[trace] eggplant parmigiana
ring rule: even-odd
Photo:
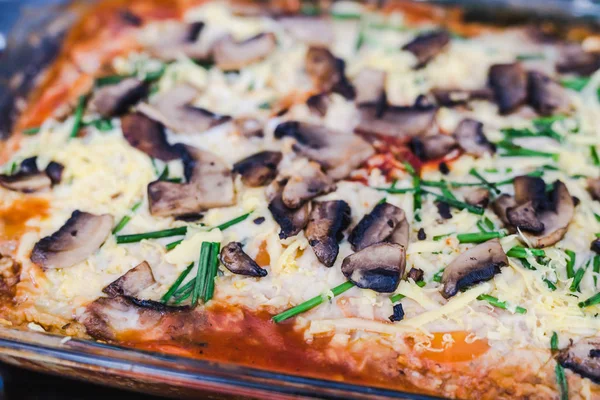
[[[28,102],[11,137],[2,144],[0,186],[1,313],[3,323],[169,353],[237,363],[304,375],[458,398],[598,398],[600,394],[600,158],[598,154],[600,115],[600,38],[592,35],[567,42],[532,28],[493,28],[459,22],[455,13],[429,6],[401,4],[377,10],[354,3],[335,3],[327,10],[291,2],[243,3],[137,0],[102,3],[86,15],[67,38],[63,51]]]

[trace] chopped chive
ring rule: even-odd
[[[393,187],[387,188],[382,188],[376,187],[375,189],[379,191],[383,191],[392,194],[401,194],[406,193],[413,192],[416,190],[413,188],[391,188]]]
[[[550,345],[552,353],[553,352],[555,352],[559,350],[558,345],[558,334],[554,331],[552,334],[550,341]]]
[[[160,181],[164,181],[168,179],[169,175],[169,168],[168,163],[163,170],[163,172],[159,175],[158,180]]]
[[[556,378],[560,393],[560,400],[568,400],[569,396],[568,391],[568,383],[563,366],[557,362],[556,364],[555,371]]]
[[[183,281],[185,279],[192,269],[195,263],[191,263],[179,276],[175,281],[170,288],[161,299],[162,303],[167,303],[173,295],[177,290]]]
[[[485,210],[481,207],[475,206],[444,196],[425,190],[421,190],[421,192],[434,196],[438,201],[442,201],[447,203],[451,206],[460,210],[466,209],[470,212],[477,215],[483,215]]]
[[[600,158],[597,152],[596,146],[592,145],[591,147],[590,145],[590,154],[592,158],[593,164],[596,166],[600,166]]]
[[[542,53],[523,53],[525,54],[520,54],[516,56],[516,60],[520,61],[537,60],[541,60],[545,59],[545,55]]]
[[[247,213],[233,219],[216,226],[216,227],[211,228],[211,230],[216,229],[224,230],[236,224],[245,220],[249,217],[252,212],[252,211]]]
[[[499,238],[506,236],[505,232],[499,231],[495,232],[482,232],[470,233],[458,234],[457,237],[460,243],[480,243],[485,242],[492,239]]]
[[[344,20],[357,20],[361,18],[361,14],[359,13],[351,13],[335,12],[331,12],[331,16],[333,19]]]
[[[279,323],[283,321],[305,312],[323,303],[323,302],[327,296],[325,295],[319,295],[302,303],[283,312],[272,317],[272,319],[275,323]],[[334,297],[339,295],[350,289],[356,285],[353,282],[347,281],[331,289]]]
[[[444,234],[433,236],[432,240],[435,241],[439,241],[444,238],[451,236],[451,235],[455,233],[446,233],[448,234]]]
[[[158,169],[158,167],[154,158],[151,158],[151,161],[155,174],[157,177],[161,175],[161,174]]]
[[[590,79],[589,77],[576,77],[578,78],[564,79],[560,81],[562,82],[560,82],[563,87],[577,91],[580,91],[589,83]]]
[[[170,243],[165,246],[167,251],[169,251],[173,249],[179,245],[183,240],[184,239],[180,239],[176,241]]]
[[[494,192],[494,193],[499,194],[501,193],[499,189],[493,184],[488,181],[473,168],[469,171],[469,174],[473,176],[482,182],[484,186],[488,187],[488,188]]]
[[[211,245],[211,250],[206,280],[206,284],[203,298],[204,304],[213,298],[214,292],[215,282],[214,282],[218,269],[219,263],[219,259],[220,243],[213,242]]]
[[[197,272],[196,276],[194,280],[194,287],[192,293],[191,305],[194,306],[197,304],[199,299],[204,297],[206,288],[205,284],[208,271],[209,267],[210,258],[212,250],[212,246],[210,242],[202,242],[201,249],[199,259]]]
[[[163,64],[160,69],[159,69],[155,71],[151,71],[146,73],[144,79],[145,82],[149,82],[157,80],[161,78],[164,74],[166,70],[166,66]]]
[[[415,170],[410,163],[404,161],[403,163],[406,170],[412,177],[412,181],[414,190],[413,199],[413,206],[414,216],[415,220],[419,222],[421,221],[420,210],[422,206],[421,181],[420,177],[418,175]]]
[[[112,231],[113,234],[115,234],[122,230],[128,223],[131,219],[130,215],[126,215],[122,217],[122,218]],[[131,213],[135,212],[141,205],[142,203],[143,202],[139,201],[131,208]]]
[[[496,228],[494,224],[488,217],[484,217],[483,220],[483,222],[487,227],[490,231]]]
[[[432,280],[435,282],[441,282],[444,271],[444,269],[440,269],[436,274],[435,273]]]
[[[443,195],[454,200],[458,200],[452,192],[446,187],[442,187],[441,189],[442,195]]]
[[[398,293],[390,297],[390,301],[393,303],[397,302],[401,300],[406,297],[402,294]]]
[[[516,246],[512,248],[506,253],[508,257],[519,258],[526,258],[532,255],[537,257],[541,257],[545,256],[545,251],[540,249],[533,249],[525,248],[520,246]]]
[[[175,297],[177,302],[180,302],[186,300],[192,293],[194,287],[195,281],[195,279],[193,279],[189,281],[185,285],[181,287],[174,293],[174,297]]]
[[[75,138],[77,135],[81,126],[81,123],[85,107],[86,101],[86,96],[81,95],[78,100],[78,104],[74,116],[74,120],[72,129],[70,134],[70,138]]]
[[[41,128],[42,127],[32,127],[23,130],[22,133],[26,135],[34,135],[40,132]]]
[[[477,300],[481,300],[486,301],[493,306],[499,308],[503,309],[507,309],[507,303],[503,301],[501,301],[495,297],[490,295],[484,294],[477,296]],[[515,310],[515,312],[519,314],[523,314],[527,313],[527,311],[524,307],[517,306]]]
[[[365,33],[361,22],[359,25],[359,30],[356,41],[355,45],[355,49],[357,52],[361,49],[365,42]]]
[[[514,144],[508,141],[502,141],[495,144],[504,150],[503,154],[498,154],[503,157],[544,157],[551,158],[557,162],[559,155],[555,153],[544,152],[525,148]]]
[[[258,106],[259,109],[267,110],[271,109],[272,106],[270,102],[264,102],[259,105]]]
[[[547,279],[543,279],[543,280],[546,284],[550,290],[555,291],[557,288],[555,284],[549,280]]]
[[[95,80],[95,87],[99,87],[116,84],[127,78],[133,76],[131,75],[110,75],[106,76],[100,77]]]
[[[593,272],[595,273],[594,278],[594,284],[596,287],[597,283],[597,276],[596,274],[600,273],[600,257],[599,255],[595,255],[593,258]]]
[[[116,240],[118,244],[131,243],[138,242],[145,239],[152,239],[168,237],[185,235],[187,231],[187,227],[182,227],[174,228],[158,231],[148,232],[144,233],[127,235],[122,235],[116,236]]]
[[[579,291],[579,287],[584,275],[585,275],[586,270],[587,269],[583,267],[578,269],[574,276],[573,280],[570,287],[570,291],[573,292]]]
[[[597,237],[600,237],[600,233],[595,233],[596,238]]]
[[[383,197],[377,204],[379,205],[380,204],[385,204],[387,201],[387,197]]]
[[[600,293],[598,293],[583,301],[578,303],[578,306],[581,308],[587,307],[593,305],[599,304],[600,302]]]
[[[422,287],[424,287],[426,284],[426,282],[422,280],[415,282],[417,286]]]
[[[525,268],[529,270],[538,270],[533,266],[524,258],[519,260],[524,268]]]
[[[571,250],[565,250],[565,252],[569,259],[567,262],[566,269],[567,277],[570,278],[574,278],[575,274],[574,267],[576,259],[576,253]]]
[[[14,175],[17,171],[18,168],[17,163],[15,160],[11,165],[9,172],[9,175]]]

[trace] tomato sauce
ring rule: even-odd
[[[16,246],[17,240],[28,230],[27,221],[34,218],[45,218],[48,214],[49,203],[46,199],[35,197],[25,197],[13,202],[7,207],[0,208],[0,253],[7,255],[13,251]]]

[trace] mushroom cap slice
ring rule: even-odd
[[[214,60],[217,66],[222,70],[228,71],[233,70],[238,70],[248,65],[266,58],[277,46],[276,38],[274,34],[270,32],[268,33],[261,33],[255,36],[240,42],[236,42],[230,34],[221,39],[214,45],[213,52]]]
[[[422,68],[437,55],[444,50],[444,49],[450,42],[450,33],[444,30],[440,30],[438,31],[428,32],[417,36],[409,43],[403,46],[403,50],[411,52],[417,59],[417,64],[414,68]]]
[[[327,47],[335,40],[333,25],[330,20],[323,18],[303,16],[280,17],[279,21],[282,25],[295,39],[305,43],[310,46],[318,46]]]
[[[500,114],[505,115],[511,113],[526,102],[527,98],[527,73],[520,63],[514,63],[512,64],[496,64],[491,66],[488,74],[489,86],[493,89],[495,100],[499,108]]]
[[[281,195],[281,191],[273,197],[268,206],[269,209],[274,219],[279,225],[281,229],[279,235],[280,239],[285,239],[289,237],[294,236],[300,232],[308,223],[310,208],[310,203],[306,203],[297,209],[292,209],[287,207],[282,200]]]
[[[591,380],[596,384],[600,384],[600,338],[591,337],[584,338],[564,349],[559,352],[557,356],[557,362],[566,368],[570,369],[580,375]]]
[[[299,207],[307,201],[315,197],[335,190],[336,186],[332,179],[325,174],[318,163],[313,162],[309,162],[305,167],[295,172],[289,177],[282,191],[282,201],[288,208],[295,209]]]
[[[316,256],[323,265],[330,268],[335,263],[339,250],[338,242],[343,238],[343,232],[348,226],[351,220],[351,211],[350,206],[344,201],[340,200],[313,202],[313,206],[305,232],[307,238]]]
[[[355,129],[357,133],[387,136],[408,140],[412,137],[422,135],[428,132],[433,126],[437,111],[437,107],[430,105],[415,105],[407,107],[403,106],[389,106],[382,108],[380,104],[374,104],[364,104],[358,107],[360,120]]]
[[[263,277],[267,275],[267,270],[263,269],[251,258],[243,251],[241,243],[237,242],[231,242],[224,247],[223,247],[220,253],[220,259],[224,266],[230,271],[235,274],[257,277]]]
[[[366,104],[378,102],[385,93],[385,87],[386,73],[385,71],[371,68],[363,68],[358,74],[353,81],[354,86],[356,90],[356,95],[355,102],[358,104]]]
[[[528,201],[512,208],[507,209],[506,216],[510,224],[514,227],[521,230],[533,233],[541,233],[544,229],[544,223],[538,218],[534,204],[532,201]]]
[[[600,201],[600,178],[589,178],[587,179],[588,191],[593,199],[596,200]]]
[[[443,157],[457,147],[457,141],[452,136],[441,134],[432,135],[421,138],[415,137],[410,141],[415,154],[422,160],[431,160],[438,159]]]
[[[38,170],[37,163],[37,157],[30,157],[22,161],[17,172],[11,175],[0,175],[0,186],[12,191],[15,191],[25,193],[31,193],[43,191],[51,188],[53,183],[52,179],[47,172],[42,172]],[[61,165],[56,163],[54,164]]]
[[[591,52],[585,51],[580,43],[569,43],[561,48],[560,56],[558,62],[557,60],[556,68],[559,73],[574,73],[584,76],[588,76],[592,74],[600,68],[600,53],[596,52]]]
[[[35,244],[30,257],[31,261],[39,266],[47,269],[56,268],[63,268],[70,267],[78,263],[83,261],[100,248],[111,232],[114,220],[112,216],[107,214],[97,215],[76,210],[60,229],[51,235],[43,238]]]
[[[46,166],[45,171],[46,175],[49,177],[52,182],[53,186],[60,183],[62,179],[62,175],[64,171],[64,167],[62,164],[52,161]]]
[[[540,115],[549,116],[558,113],[562,113],[568,111],[570,104],[564,88],[558,83],[543,73],[536,71],[530,71],[528,74],[528,93],[529,103]]]
[[[141,113],[132,113],[121,118],[121,125],[124,137],[130,145],[154,158],[156,158],[164,161],[168,161],[181,158],[181,156],[167,141],[164,127],[161,123],[149,118]]]
[[[404,211],[400,208],[388,203],[382,203],[375,206],[370,213],[365,215],[352,231],[348,239],[352,246],[353,250],[359,251],[374,244],[386,241],[393,235],[396,230],[401,227],[403,222],[406,222],[406,217]],[[407,247],[407,239],[405,243],[397,243]]]
[[[142,263],[131,269],[126,273],[103,289],[103,292],[107,294],[111,297],[122,296],[122,295],[135,297],[142,291],[156,283],[150,266],[145,260]]]
[[[360,288],[373,290],[382,293],[390,293],[395,291],[404,273],[406,258],[405,248],[401,245],[389,243],[377,243],[365,248],[358,252],[347,256],[343,261],[341,268],[343,275]]]
[[[353,99],[356,94],[355,90],[348,80],[345,75],[345,64],[343,60],[335,57],[328,49],[321,47],[313,47],[308,48],[305,60],[305,68],[307,73],[311,79],[316,90],[321,93],[336,92],[349,99]]]
[[[233,168],[233,172],[241,175],[242,182],[246,185],[252,187],[258,187],[263,186],[271,182],[275,177],[277,173],[277,168],[282,158],[282,153],[275,151],[264,151],[252,155],[234,164]]]
[[[455,131],[454,134],[459,146],[467,153],[476,157],[480,157],[486,154],[493,154],[496,150],[494,145],[488,141],[483,132],[483,125],[481,122],[468,118],[461,121]]]
[[[544,225],[543,231],[537,234],[523,233],[526,238],[534,248],[541,248],[550,246],[558,242],[563,238],[574,215],[574,209],[575,207],[573,199],[564,183],[559,181],[555,181],[553,190],[550,195],[550,204],[545,206],[542,210],[538,211],[537,215],[539,219]]]
[[[435,88],[430,91],[435,98],[438,105],[445,107],[452,107],[464,105],[473,100],[493,100],[493,92],[491,89],[487,88],[471,90],[461,89],[449,89]]]
[[[510,227],[510,223],[507,216],[508,209],[517,206],[515,199],[511,196],[507,194],[501,194],[492,204],[492,208],[493,210],[503,223],[503,224]]]
[[[189,146],[177,145],[184,157],[185,174],[188,182],[183,184],[164,181],[154,181],[148,185],[148,195],[150,206],[150,213],[154,216],[178,216],[196,214],[211,208],[228,206],[233,204],[235,200],[232,174],[224,162],[218,157],[212,153]]]
[[[495,274],[500,273],[501,268],[508,265],[508,259],[498,239],[493,239],[480,244],[466,251],[453,260],[445,269],[441,281],[443,288],[440,292],[444,298],[449,298],[455,295],[462,289],[467,288],[478,283],[492,279]]]
[[[467,193],[465,196],[465,202],[468,204],[485,208],[488,206],[490,198],[490,191],[485,188],[475,188]]]
[[[101,87],[94,92],[90,101],[90,107],[104,117],[111,117],[115,115],[119,115],[127,112],[129,108],[138,102],[148,94],[148,85],[143,81],[137,78],[127,78],[117,83]]]
[[[191,104],[198,94],[198,90],[188,85],[184,84],[176,87],[167,92],[155,96],[151,104],[143,103],[138,106],[139,110],[150,118],[160,122],[174,131],[181,133],[201,133],[209,129],[222,124],[231,120],[229,116],[220,115],[199,107],[192,106]]]
[[[513,183],[515,194],[514,198],[518,205],[530,201],[536,202],[541,202],[545,201],[546,195],[546,184],[542,178],[523,175],[525,176],[519,176],[514,178]]]
[[[193,60],[198,60],[205,61],[211,59],[212,49],[212,44],[203,43],[199,39],[205,25],[203,22],[182,23],[177,21],[171,21],[161,24],[159,34],[149,40],[144,36],[140,40],[153,55],[165,61],[175,61],[183,55]]]
[[[311,96],[306,100],[306,104],[311,111],[318,115],[322,117],[326,115],[330,104],[329,93],[321,93]]]
[[[318,125],[295,121],[288,121],[278,125],[274,133],[276,138],[291,137],[297,140],[292,149],[297,153],[319,163],[329,176],[335,180],[343,179],[375,153],[374,149],[367,141],[356,135],[332,130],[322,126]]]

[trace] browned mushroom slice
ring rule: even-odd
[[[414,137],[411,141],[411,147],[415,155],[423,161],[439,159],[443,157],[457,147],[457,142],[453,137],[448,135],[439,134],[437,135],[433,135],[420,138]]]
[[[582,339],[559,352],[557,356],[557,362],[566,368],[570,369],[580,375],[591,380],[596,384],[600,384],[600,339],[595,337],[590,337]]]
[[[563,238],[574,215],[574,209],[575,207],[573,199],[564,183],[556,181],[553,186],[553,190],[550,195],[550,199],[549,204],[544,205],[543,209],[537,211],[538,219],[543,223],[544,227],[543,231],[537,234],[523,233],[526,238],[530,243],[531,247],[537,248],[541,248],[553,245]]]
[[[173,61],[184,55],[194,60],[206,61],[211,58],[211,46],[200,42],[199,38],[205,24],[203,22],[183,23],[173,21],[166,23],[162,26],[158,35],[149,42],[144,37],[142,40],[150,52],[155,56],[165,61]]]
[[[421,68],[423,67],[443,50],[450,42],[450,34],[444,30],[429,32],[419,35],[403,47],[403,50],[411,52],[417,59],[417,63],[416,68]]]
[[[590,246],[590,250],[594,251],[595,253],[600,254],[600,238],[597,238],[593,240]]]
[[[414,268],[414,267],[408,272],[407,277],[408,278],[409,278],[416,282],[423,280],[424,275],[424,271],[418,268]]]
[[[288,178],[287,182],[283,188],[282,195],[282,200],[287,207],[294,209],[298,208],[307,201],[319,195],[334,191],[336,187],[332,179],[323,173],[319,164],[314,162],[309,162],[305,167],[295,172]]]
[[[517,206],[515,199],[511,196],[507,194],[502,194],[493,202],[492,207],[493,210],[503,223],[506,226],[511,226],[507,216],[508,209]]]
[[[309,97],[306,102],[309,109],[313,112],[321,116],[326,116],[330,101],[328,93],[321,93]]]
[[[560,57],[556,65],[557,71],[561,73],[573,73],[585,76],[591,75],[600,68],[600,53],[596,52],[586,52],[579,43],[569,43],[561,49]]]
[[[238,70],[248,65],[266,58],[277,46],[276,38],[273,33],[262,33],[238,43],[229,35],[219,40],[215,45],[213,51],[215,64],[221,69],[226,71],[231,70]]]
[[[558,83],[543,73],[531,70],[528,74],[528,102],[538,113],[545,116],[549,116],[558,113],[562,113],[567,112],[570,104],[564,88]]]
[[[524,175],[524,176],[515,177],[513,183],[515,194],[514,198],[519,205],[529,201],[539,202],[544,200],[546,197],[546,184],[542,178]]]
[[[24,193],[32,193],[47,190],[52,186],[52,180],[46,172],[39,171],[37,165],[37,157],[31,157],[22,161],[17,172],[11,175],[0,175],[0,186],[12,191],[16,191]]]
[[[198,93],[196,89],[188,85],[180,85],[167,92],[157,95],[150,104],[143,103],[138,106],[139,111],[145,114],[150,118],[160,122],[176,132],[189,133],[203,132],[211,128],[229,121],[231,118],[227,116],[215,114],[205,109],[197,107],[191,105],[191,102],[197,97]]]
[[[424,106],[416,105],[408,107],[394,106],[388,106],[382,108],[380,104],[365,104],[358,107],[360,120],[355,130],[359,133],[396,137],[402,139],[408,139],[415,136],[423,135],[433,127],[437,110],[435,106],[426,105]]]
[[[481,282],[492,279],[494,275],[499,274],[501,268],[508,265],[508,259],[498,239],[494,239],[478,245],[466,251],[453,260],[444,270],[441,281],[443,285],[441,293],[444,298],[449,298],[455,295],[461,290],[469,287]]]
[[[328,267],[333,266],[339,251],[339,247],[338,243],[343,237],[343,232],[348,226],[351,220],[351,210],[349,206],[345,201],[339,200],[314,202],[305,233],[308,240],[316,256],[322,264]]]
[[[348,80],[345,75],[345,64],[343,60],[335,57],[328,49],[320,47],[310,47],[305,58],[305,68],[307,73],[311,79],[315,88],[319,92],[336,92],[347,98],[352,99],[355,97],[355,90]]]
[[[493,91],[488,88],[474,90],[454,89],[445,89],[437,88],[431,90],[431,93],[434,97],[439,105],[445,107],[452,107],[464,105],[473,100],[493,100]]]
[[[472,190],[465,195],[465,202],[468,204],[485,208],[488,206],[490,198],[490,193],[488,189],[484,188],[477,188]]]
[[[353,250],[359,251],[373,244],[388,241],[397,230],[402,228],[400,233],[405,230],[407,235],[408,225],[404,211],[400,208],[388,203],[382,203],[377,205],[369,214],[365,215],[352,231],[348,239],[352,246]],[[394,242],[406,247],[408,241],[408,237],[404,238],[401,243]]]
[[[259,121],[255,119],[251,118],[236,118],[233,123],[238,133],[242,136],[247,138],[260,137],[264,136],[263,128],[263,124]]]
[[[271,200],[268,207],[274,219],[279,225],[281,229],[279,235],[280,239],[285,239],[289,237],[294,236],[300,232],[308,223],[310,208],[310,203],[306,203],[298,209],[292,209],[287,207],[283,202],[281,197],[281,193],[277,193]]]
[[[127,112],[129,108],[137,103],[148,94],[148,85],[143,81],[136,78],[126,78],[118,83],[111,85],[104,86],[94,91],[93,95],[90,101],[90,107],[104,117],[111,117],[115,115],[119,115]]]
[[[242,182],[246,185],[252,187],[258,187],[266,185],[274,179],[277,173],[277,167],[282,158],[282,153],[274,151],[264,151],[252,155],[234,164],[233,168],[233,172],[241,175]]]
[[[544,223],[540,221],[536,213],[536,210],[532,201],[528,201],[512,208],[507,209],[506,214],[507,219],[512,226],[521,230],[533,233],[541,233],[544,229]]]
[[[164,126],[159,122],[153,120],[140,113],[132,113],[121,118],[121,124],[123,135],[130,145],[154,158],[166,161],[173,160],[182,157],[167,141]]]
[[[154,216],[178,216],[196,214],[211,208],[228,206],[234,203],[234,191],[232,175],[230,171],[222,160],[212,153],[189,146],[181,146],[181,153],[185,155],[184,162],[187,183],[176,183],[164,181],[154,181],[148,185],[148,195],[150,206],[150,213]]]
[[[288,121],[278,125],[274,133],[276,138],[291,137],[297,140],[293,147],[294,151],[320,164],[332,179],[337,180],[345,178],[356,168],[374,154],[374,149],[369,143],[357,135],[331,130],[323,126],[294,121]]]
[[[60,229],[51,235],[43,238],[35,244],[30,257],[32,262],[44,268],[48,269],[69,267],[83,261],[100,248],[111,232],[113,224],[113,217],[107,214],[97,215],[76,210]]]
[[[478,157],[488,154],[493,154],[495,151],[495,146],[489,142],[483,132],[483,123],[470,119],[463,119],[456,129],[454,135],[460,147],[468,154]]]
[[[62,175],[64,170],[64,166],[62,164],[52,161],[46,166],[45,171],[46,175],[49,177],[53,185],[59,184],[60,183],[62,179]]]
[[[356,96],[355,100],[357,104],[376,103],[385,95],[385,83],[386,75],[385,71],[370,68],[366,68],[361,70],[353,81],[356,91]]]
[[[512,112],[525,103],[527,99],[527,75],[525,70],[519,63],[511,64],[498,64],[490,66],[488,77],[490,87],[493,88],[495,100],[499,108],[499,112],[504,115]]]
[[[278,20],[288,32],[297,40],[305,43],[310,46],[316,46],[327,47],[334,41],[334,31],[331,21],[323,18],[300,16],[294,16],[290,17],[284,17]]]
[[[103,292],[107,294],[111,297],[122,296],[130,296],[135,297],[142,291],[156,283],[150,265],[145,261],[144,261],[104,288]]]
[[[600,178],[589,178],[587,179],[588,191],[593,199],[596,200],[600,201]]]
[[[224,266],[230,271],[235,274],[257,277],[263,277],[267,275],[267,271],[261,267],[243,251],[241,243],[235,242],[231,242],[221,250],[220,259]]]
[[[341,268],[342,273],[359,288],[370,289],[382,293],[389,293],[395,291],[404,273],[406,258],[405,248],[397,244],[387,243],[377,243],[365,248],[358,252],[348,256],[344,259]]]

